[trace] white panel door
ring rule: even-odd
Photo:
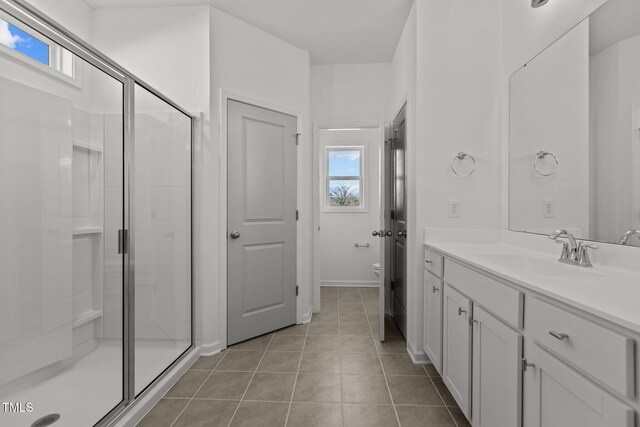
[[[424,273],[424,304],[425,308],[424,323],[424,350],[438,372],[442,374],[442,326],[443,284],[442,280],[425,270]]]
[[[443,368],[442,377],[452,395],[465,415],[469,418],[471,409],[470,403],[471,397],[471,332],[470,323],[472,304],[469,299],[446,284],[444,294],[444,302],[443,357]]]
[[[536,365],[527,369],[524,374],[525,395],[524,400],[524,427],[632,427],[634,423],[634,411],[629,407],[592,383],[535,344],[527,348],[526,357],[528,363]]]
[[[471,416],[475,427],[517,427],[521,425],[522,370],[521,366],[522,356],[522,336],[480,307],[475,304],[473,314],[473,360],[472,369],[473,375],[472,412]]]
[[[235,343],[296,323],[296,158],[297,154],[296,143],[297,124],[295,117],[235,101],[229,101],[228,110],[228,345]]]

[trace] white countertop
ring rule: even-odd
[[[496,230],[493,234],[485,230],[479,234],[471,234],[467,229],[462,233],[458,230],[450,231],[451,241],[447,241],[447,233],[443,230],[434,231],[427,229],[425,233],[425,244],[453,259],[475,267],[523,287],[540,293],[634,331],[640,333],[640,272],[637,267],[640,262],[640,248],[616,248],[611,245],[603,245],[592,255],[593,269],[564,264],[557,261],[562,248],[542,236],[533,236],[520,233],[511,236],[510,232]],[[622,261],[636,262],[630,266],[621,265]],[[626,250],[623,257],[616,256],[622,249]],[[614,263],[613,259],[620,262]]]

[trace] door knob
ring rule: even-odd
[[[383,234],[387,237],[391,237],[393,235],[392,231],[387,231]]]
[[[240,233],[237,231],[233,231],[230,233],[230,237],[233,239],[238,239],[240,237]]]
[[[397,235],[400,237],[405,237],[406,239],[407,233],[406,235],[406,230],[402,231],[398,231]]]
[[[381,237],[381,232],[376,230],[375,229],[372,233],[372,235],[377,237]]]

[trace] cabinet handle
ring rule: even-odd
[[[569,335],[564,333],[560,333],[553,331],[549,331],[549,334],[555,338],[561,341],[562,341],[569,338]]]
[[[433,286],[432,292],[434,293],[439,292],[439,289],[435,286]]]
[[[461,316],[464,312],[466,315],[467,311],[465,310],[464,310],[460,307],[458,309],[458,315]]]
[[[426,260],[424,261],[428,264],[432,264],[434,262],[431,260]]]

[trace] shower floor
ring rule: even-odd
[[[62,416],[53,426],[58,427],[88,427],[93,425],[122,401],[122,380],[123,376],[122,359],[122,341],[105,340],[100,342],[95,350],[77,362],[73,367],[58,374],[35,386],[9,396],[2,396],[2,402],[25,403],[29,402],[33,404],[33,413],[6,413],[0,407],[0,427],[28,427],[40,417],[56,412]],[[160,341],[156,340],[137,340],[136,347],[135,374],[136,378],[136,394],[152,381],[188,347],[189,342]]]

